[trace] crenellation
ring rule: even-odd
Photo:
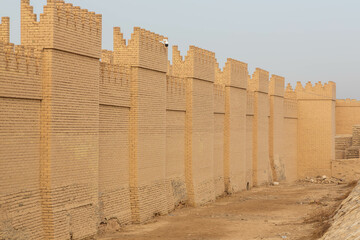
[[[305,87],[300,83],[302,82],[297,82],[296,89],[295,89],[298,99],[309,99],[307,100],[314,99],[323,99],[336,100],[336,86],[334,82],[330,82],[323,84],[320,82],[314,84],[316,85],[314,85],[310,82],[306,83]]]
[[[10,18],[8,17],[3,17],[1,18],[0,27],[0,42],[10,43]]]
[[[292,87],[290,83],[288,83],[286,87],[284,97],[290,99],[297,99],[296,92]]]
[[[3,55],[4,57],[4,64],[5,62],[4,68],[8,71],[12,71],[29,74],[40,75],[40,70],[39,72],[40,67],[41,53],[33,48],[20,45],[16,45],[11,43],[0,42],[0,56]]]
[[[258,68],[257,67],[255,71],[253,74],[248,83],[248,89],[252,91],[266,93],[268,93],[269,89],[269,72],[265,70]]]
[[[100,104],[125,107],[130,107],[130,86],[131,76],[130,71],[131,71],[129,67],[123,66],[118,65],[107,62],[101,62],[100,65]]]
[[[189,77],[207,81],[214,82],[215,76],[215,68],[216,64],[215,53],[194,46],[190,46],[186,56],[184,58],[181,56],[177,46],[173,46],[173,62],[174,74],[180,75],[184,77]]]
[[[258,67],[250,77],[247,63],[228,58],[223,69],[219,68],[214,52],[192,46],[183,57],[177,46],[173,45],[172,64],[168,59],[168,50],[162,42],[167,37],[135,26],[129,40],[125,39],[119,27],[113,27],[113,51],[101,49],[102,16],[60,0],[48,0],[38,21],[29,0],[21,0],[21,46],[9,42],[9,18],[3,18],[0,27],[0,118],[0,136],[7,136],[0,148],[0,159],[6,159],[6,165],[0,165],[0,172],[8,181],[0,183],[0,188],[8,191],[0,193],[0,202],[6,200],[5,211],[13,213],[14,218],[6,221],[16,221],[16,228],[26,233],[24,239],[81,239],[95,236],[100,222],[106,223],[111,219],[123,224],[144,222],[159,214],[166,214],[180,204],[199,205],[206,203],[225,193],[232,193],[277,180],[293,181],[306,175],[329,175],[334,154],[335,118],[337,131],[345,133],[360,122],[360,101],[347,99],[334,101],[336,92],[335,83],[297,84],[294,90],[289,83],[285,89],[285,78],[270,73]],[[358,149],[342,147],[336,154],[354,156],[358,153]],[[25,190],[34,195],[21,206]],[[359,145],[358,133],[360,128],[356,127],[355,146]],[[24,217],[25,212],[34,215],[33,219]],[[0,221],[0,240],[3,235]],[[27,173],[19,175],[15,171]]]
[[[101,62],[107,63],[114,64],[114,52],[112,51],[106,50],[102,50],[101,58]]]
[[[272,96],[284,97],[285,91],[284,86],[285,82],[285,78],[277,75],[272,75],[270,79],[269,86],[269,95]]]

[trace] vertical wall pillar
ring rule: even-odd
[[[115,64],[121,64],[131,66],[131,92],[130,115],[130,161],[129,165],[130,187],[130,198],[132,214],[132,221],[135,223],[143,222],[157,215],[167,213],[167,189],[165,176],[166,152],[166,83],[167,61],[168,52],[166,47],[161,42],[164,37],[140,28],[134,28],[134,32],[131,39],[127,45],[126,45],[119,28],[114,28],[114,58]]]
[[[285,81],[283,77],[272,75],[269,86],[270,109],[269,130],[269,156],[273,179],[275,181],[280,181],[286,179],[285,172],[285,168],[283,156],[283,152],[284,128],[284,101]]]
[[[186,137],[186,151],[185,168],[186,182],[189,201],[190,205],[195,205],[207,202],[211,200],[215,199],[215,195],[213,175],[213,155],[214,113],[213,85],[215,76],[214,65],[215,67],[215,54],[205,50],[190,46],[190,49],[185,59],[185,64],[186,68],[185,73],[187,77],[186,98]]]
[[[269,159],[269,100],[268,96],[269,84],[269,74],[267,71],[257,68],[252,77],[250,81],[249,87],[254,93],[254,109],[253,132],[253,183],[255,186],[270,182],[272,180]]]
[[[246,188],[246,118],[247,96],[247,79],[248,75],[247,64],[232,59],[228,59],[224,69],[226,90],[225,88],[225,126],[224,130],[225,132],[224,155],[224,171],[225,191],[230,192],[235,192]]]
[[[319,82],[313,86],[309,81],[304,89],[299,81],[296,87],[296,93],[298,101],[298,176],[300,177],[324,175],[331,176],[331,163],[335,156],[335,115],[336,93],[336,85],[332,82],[323,85]]]
[[[81,239],[94,236],[97,232],[98,220],[98,180],[99,146],[99,63],[101,52],[101,15],[97,15],[61,2],[48,1],[38,23],[28,0],[21,0],[22,44],[36,48],[42,51],[42,77],[43,88],[41,108],[41,161],[40,174],[42,206],[42,215],[45,234],[45,239]],[[64,15],[64,11],[73,13],[76,17],[69,19]],[[82,17],[89,19],[86,23],[82,22]]]

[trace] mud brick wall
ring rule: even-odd
[[[225,142],[224,142],[225,112],[225,85],[220,83],[218,84],[214,84],[214,124],[214,163],[213,168],[214,174],[213,172],[214,179],[215,195],[218,196],[222,195],[225,191],[224,176],[224,146]]]
[[[289,84],[286,88],[284,98],[284,128],[283,145],[283,156],[285,168],[286,181],[294,181],[298,179],[297,172],[297,151],[298,143],[297,139],[298,135],[298,109],[296,96],[295,92]]]
[[[225,128],[224,165],[225,169],[224,173],[225,181],[225,190],[229,193],[236,192],[247,188],[247,182],[251,182],[246,177],[246,116],[247,98],[246,91],[247,87],[248,69],[247,64],[233,59],[228,58],[223,71],[223,76],[225,87]]]
[[[269,74],[267,71],[257,68],[248,84],[248,89],[254,93],[254,110],[253,131],[252,129],[253,137],[253,182],[255,185],[262,184],[272,181],[272,174],[270,166],[269,155],[269,116],[270,112],[269,105],[268,93],[269,87]]]
[[[124,39],[119,27],[114,28],[114,51],[101,50],[101,16],[59,0],[48,0],[38,21],[28,0],[21,0],[21,46],[9,44],[9,18],[3,18],[0,27],[0,162],[0,238],[21,239],[85,239],[96,235],[100,223],[115,219],[119,224],[142,223],[157,215],[166,214],[180,204],[199,205],[212,201],[222,194],[236,192],[276,180],[292,181],[306,175],[329,175],[335,150],[335,83],[297,86],[295,92],[289,85],[285,90],[283,77],[273,75],[270,80],[268,71],[257,69],[250,78],[247,64],[229,58],[221,70],[213,52],[192,46],[183,58],[175,45],[173,49],[172,62],[168,61],[168,50],[161,42],[165,37],[137,27],[128,41]],[[340,122],[350,123],[347,110],[340,113]]]
[[[254,115],[254,92],[250,91],[247,91],[247,99],[246,104],[247,102],[246,113],[246,156],[245,169],[246,183],[248,188],[254,185],[253,182],[253,161],[254,157],[253,146],[253,137]],[[250,77],[247,78],[250,79]]]
[[[324,174],[330,176],[331,172],[331,161],[335,159],[335,102],[336,90],[335,84],[331,82],[326,84],[317,83],[313,86],[309,81],[304,88],[300,83],[298,83],[295,90],[297,95],[298,103],[298,176],[314,176]]]
[[[166,108],[166,162],[165,166],[166,170],[167,198],[168,210],[171,211],[176,206],[187,201],[187,196],[185,174],[185,126],[186,104],[186,86],[184,78],[173,76],[172,66],[168,62],[167,85],[167,91],[166,95],[167,99]]]
[[[276,75],[272,75],[269,85],[270,107],[269,130],[269,157],[272,173],[273,179],[276,181],[285,180],[286,178],[285,170],[284,145],[284,138],[281,136],[284,136],[284,97],[285,79],[282,77]]]
[[[336,133],[337,135],[346,134],[352,134],[352,127],[355,125],[359,125],[360,123],[360,101],[352,99],[345,99],[341,100],[336,100]]]
[[[0,238],[9,239],[14,239],[18,237],[23,237],[23,239],[41,239],[45,233],[42,225],[41,203],[40,166],[41,147],[40,136],[40,127],[41,105],[42,95],[40,54],[33,49],[22,46],[16,46],[0,40],[0,159]]]
[[[129,182],[129,140],[130,136],[129,132],[130,124],[130,86],[131,76],[129,67],[121,66],[113,63],[113,52],[102,52],[102,61],[100,64],[100,70],[99,123],[99,208],[100,220],[104,222],[111,219],[116,219],[122,224],[126,224],[131,223],[131,212]]]

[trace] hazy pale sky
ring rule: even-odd
[[[112,50],[112,29],[115,25],[120,27],[128,39],[135,25],[169,37],[170,45],[178,45],[184,56],[190,44],[215,52],[221,67],[228,57],[248,63],[250,74],[257,66],[272,73],[283,76],[294,86],[297,81],[304,83],[308,81],[317,82],[333,81],[337,83],[337,98],[360,98],[360,0],[183,0],[174,1],[169,0],[66,0],[66,1],[103,15],[103,48]],[[11,41],[18,44],[20,37],[20,0],[0,0],[0,16],[11,16]],[[46,0],[30,0],[37,13],[41,13]]]

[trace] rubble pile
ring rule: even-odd
[[[344,184],[346,183],[345,180],[336,178],[334,177],[328,177],[324,175],[324,176],[311,177],[307,177],[304,179],[299,180],[299,182],[308,182],[318,184]]]

